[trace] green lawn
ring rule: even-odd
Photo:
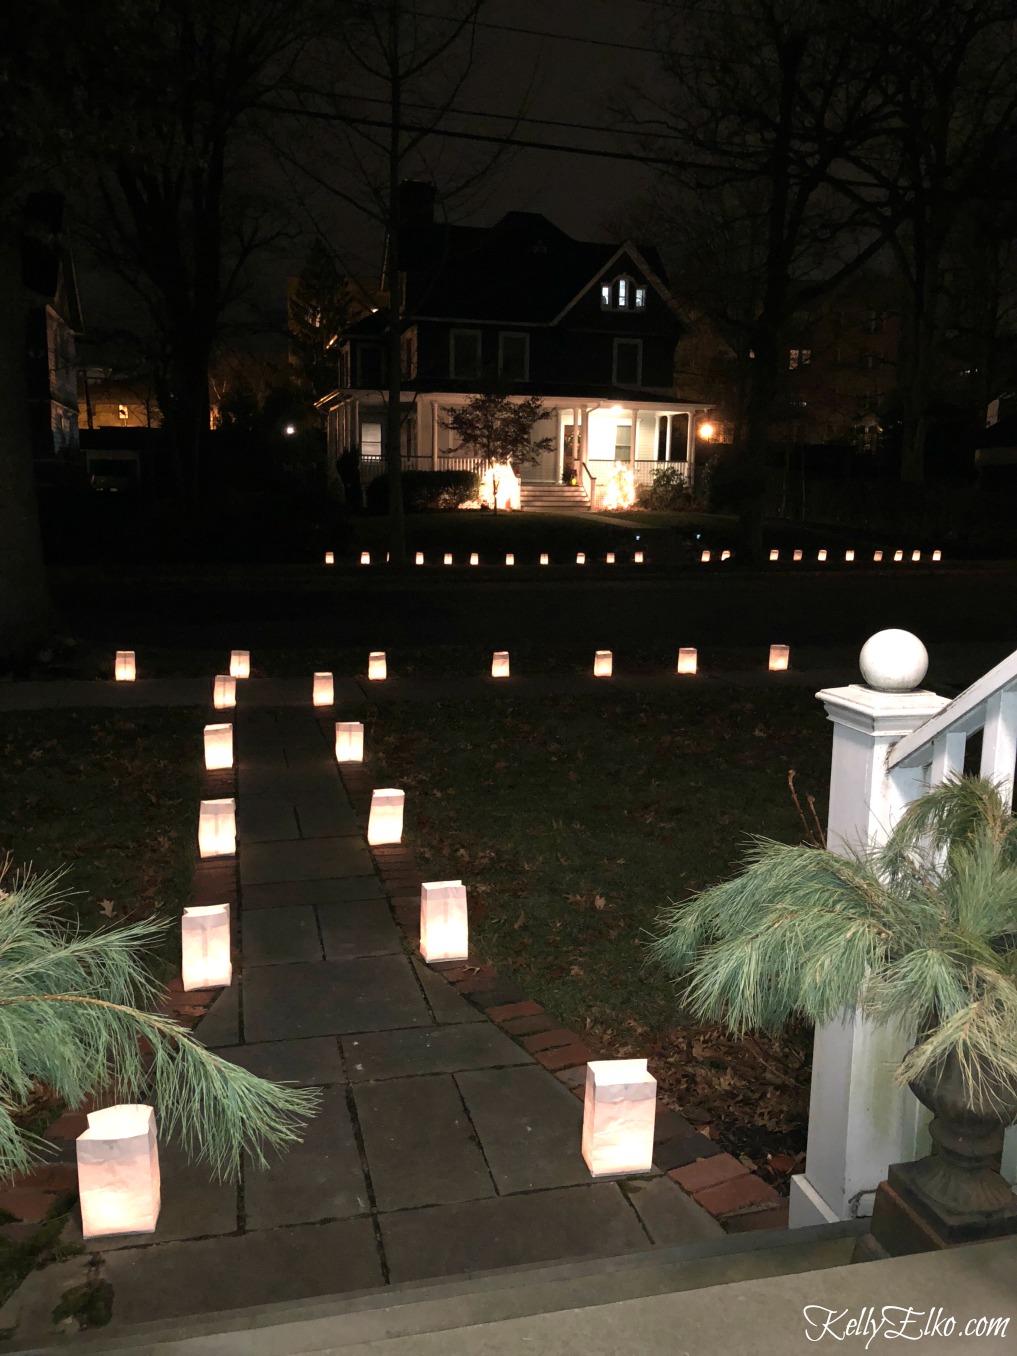
[[[661,907],[732,873],[750,833],[798,842],[805,832],[787,783],[792,768],[803,805],[811,792],[823,821],[830,752],[829,726],[811,692],[729,689],[693,684],[665,696],[618,693],[553,701],[504,698],[429,706],[398,705],[365,712],[368,751],[380,783],[404,787],[407,793],[407,839],[419,856],[426,876],[463,879],[468,885],[476,951],[564,1021],[615,1054],[646,1054],[666,1096],[694,1119],[711,1123],[734,1150],[760,1159],[767,1151],[798,1152],[803,1148],[808,1076],[801,1062],[807,1039],[778,1045],[731,1042],[712,1029],[686,1029],[668,982],[644,961],[645,943]]]

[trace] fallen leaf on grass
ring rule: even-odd
[[[606,906],[606,899],[599,894],[595,896],[594,903],[595,908],[599,911],[604,909]]]
[[[115,902],[108,899],[101,899],[98,906],[101,912],[107,917],[112,917],[115,907]]]
[[[517,930],[523,926],[525,921],[525,914],[522,910],[512,927]]]

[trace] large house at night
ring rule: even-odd
[[[465,468],[474,464],[461,456],[444,421],[451,407],[494,389],[519,397],[538,396],[549,413],[533,430],[533,440],[552,438],[552,450],[521,470],[524,491],[538,487],[543,502],[571,469],[582,492],[622,462],[632,466],[636,484],[648,484],[660,463],[674,463],[691,473],[702,400],[675,398],[675,344],[687,329],[654,250],[632,243],[604,244],[575,241],[538,213],[509,212],[492,228],[464,227],[435,221],[435,191],[429,183],[403,183],[400,281],[403,295],[401,434],[404,464],[411,469]],[[388,316],[382,305],[350,327],[339,340],[339,389],[321,403],[327,410],[331,462],[346,448],[359,445],[364,481],[381,472],[387,414],[385,395]]]

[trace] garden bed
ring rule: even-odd
[[[733,873],[750,833],[799,842],[817,823],[806,797],[815,796],[818,822],[824,822],[829,762],[829,726],[811,692],[730,689],[692,684],[671,694],[610,693],[552,701],[503,698],[426,707],[398,704],[364,713],[369,756],[380,783],[401,786],[407,791],[406,840],[430,878],[463,878],[470,895],[473,951],[596,1047],[611,1056],[648,1055],[663,1097],[710,1137],[781,1186],[805,1147],[811,1038],[805,1030],[785,1039],[733,1041],[716,1029],[687,1023],[666,978],[646,962],[645,946],[661,908]],[[788,786],[793,770],[804,819]]]

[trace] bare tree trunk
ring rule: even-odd
[[[44,636],[53,616],[44,563],[32,463],[26,360],[26,332],[28,297],[23,285],[21,251],[17,239],[5,232],[0,235],[0,658],[11,660],[26,652]]]
[[[389,544],[391,562],[401,568],[407,560],[401,473],[401,448],[402,418],[401,401],[402,319],[403,307],[401,271],[400,165],[401,75],[399,48],[399,31],[400,15],[397,0],[390,0],[389,21],[391,86],[388,203],[388,256],[389,324],[387,416],[385,434],[385,457],[388,488]]]

